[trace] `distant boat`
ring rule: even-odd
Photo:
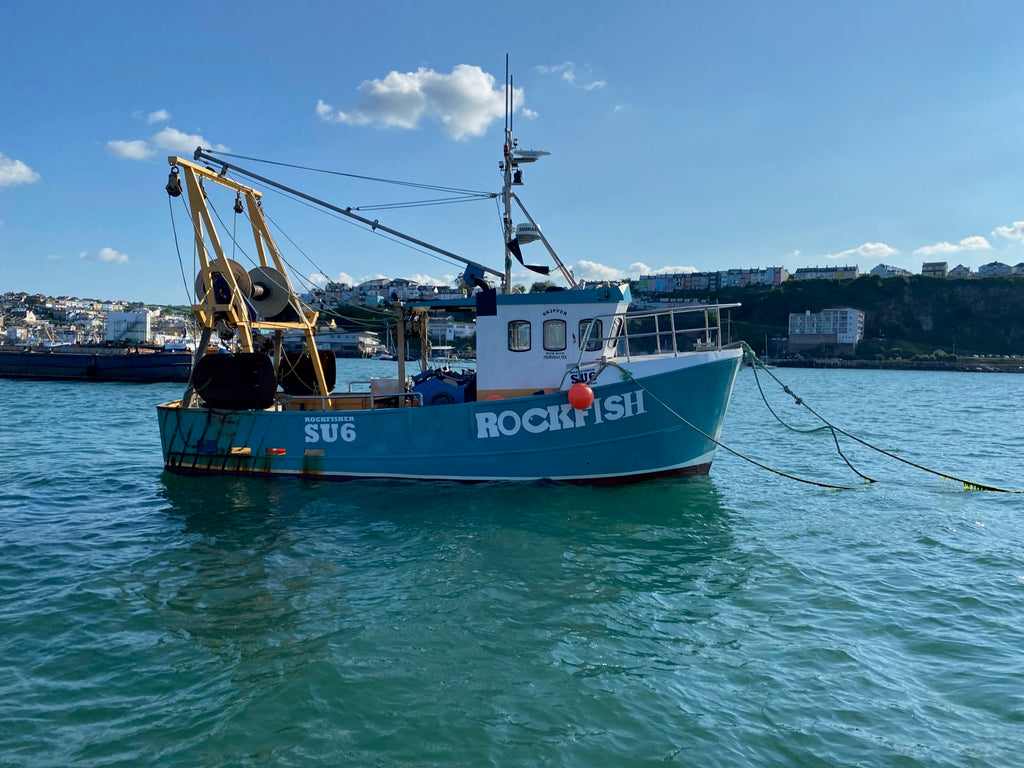
[[[194,356],[189,351],[139,350],[118,347],[65,345],[56,347],[44,347],[20,349],[0,348],[0,377],[7,378],[65,380],[143,382],[188,382]]]
[[[455,347],[445,345],[431,346],[431,361],[438,362],[456,362],[459,358],[454,354]]]
[[[503,151],[504,273],[471,261],[242,168],[206,150],[197,149],[193,162],[174,156],[167,188],[172,197],[187,192],[198,252],[201,296],[195,307],[204,338],[232,332],[242,351],[233,355],[207,355],[199,359],[182,398],[157,406],[165,468],[174,473],[463,481],[532,481],[547,479],[585,484],[627,483],[656,477],[708,473],[743,352],[723,346],[720,320],[725,304],[631,313],[629,282],[579,285],[547,243],[543,241],[569,289],[526,294],[511,292],[511,255],[520,256],[510,205],[523,205],[512,189],[522,183],[519,162],[532,162],[547,153],[515,151],[508,117]],[[409,382],[400,359],[397,378],[370,380],[368,391],[356,391],[356,381],[336,393],[332,364],[317,347],[316,314],[292,289],[285,262],[267,228],[261,192],[235,179],[244,176],[394,236],[466,264],[465,284],[478,286],[473,297],[396,304],[397,349],[405,349],[404,328],[415,328],[427,340],[430,311],[476,314],[477,365],[474,371],[424,370]],[[259,264],[247,278],[245,268],[228,258],[206,205],[215,194],[244,200]],[[261,350],[290,329],[303,332],[307,376],[300,384],[288,378],[295,364]],[[488,274],[501,279],[500,287],[487,282]]]
[[[371,359],[387,361],[396,361],[399,359],[393,343],[390,327],[386,331],[386,342],[385,346],[377,351]]]

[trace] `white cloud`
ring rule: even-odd
[[[369,116],[361,113],[347,113],[336,109],[322,100],[318,100],[316,107],[316,112],[319,117],[328,122],[334,122],[355,125],[365,125],[371,123],[373,119]],[[415,127],[415,121],[410,125],[402,126],[404,127]],[[393,122],[390,124],[398,124]]]
[[[224,145],[211,143],[201,135],[195,134],[188,134],[168,126],[163,129],[152,137],[153,144],[158,148],[183,154],[191,155],[198,145],[216,151],[227,151],[228,147]]]
[[[412,274],[406,278],[420,285],[447,286],[451,284],[453,280],[442,280],[429,275],[421,274]]]
[[[629,265],[628,272],[630,276],[634,276],[658,274],[672,274],[695,273],[699,270],[692,266],[664,266],[657,268],[652,268],[641,262],[637,262]]]
[[[106,146],[109,152],[115,156],[123,159],[140,160],[150,157],[155,151],[143,140],[117,140],[113,141],[108,141]]]
[[[321,287],[325,286],[329,282],[343,283],[351,286],[357,284],[352,276],[344,272],[338,272],[336,276],[330,277],[321,273],[316,273],[309,275],[307,279],[311,283]]]
[[[549,66],[540,65],[536,67],[536,71],[542,74],[551,74],[560,76],[563,81],[570,85],[581,89],[585,91],[590,91],[606,87],[606,82],[602,80],[597,80],[591,79],[591,74],[588,69],[586,77],[587,82],[579,82],[576,66],[574,62],[569,61],[559,65]]]
[[[131,260],[128,255],[118,252],[110,247],[104,247],[98,252],[97,257],[100,261],[122,264],[127,263]]]
[[[948,242],[941,242],[934,245],[920,248],[914,251],[915,254],[926,256],[930,256],[938,254],[947,254],[967,251],[991,249],[991,246],[985,237],[981,236],[971,236],[961,240],[956,245]]]
[[[613,267],[589,260],[580,260],[568,267],[577,280],[591,282],[606,281],[615,282],[637,277],[641,275],[691,273],[698,271],[694,266],[665,266],[653,268],[641,262],[633,262],[625,269]],[[524,273],[523,277],[532,282],[539,279],[535,273]],[[560,276],[556,270],[552,270],[551,279],[558,280]]]
[[[933,245],[919,248],[912,252],[915,254],[929,256],[939,254],[953,253],[963,249],[951,243],[944,241]]]
[[[22,161],[8,158],[0,151],[0,187],[12,186],[20,184],[33,183],[39,180],[41,177]]]
[[[168,121],[171,116],[167,110],[161,109],[149,113],[147,116],[147,122],[151,124]]]
[[[143,140],[122,140],[108,141],[106,146],[110,153],[122,159],[135,160],[143,160],[152,156],[158,149],[191,157],[196,147],[200,146],[221,152],[228,151],[228,147],[221,144],[213,144],[199,134],[188,134],[168,126],[151,137],[149,141]],[[163,109],[158,112],[170,116]]]
[[[1009,239],[1014,239],[1024,241],[1024,221],[1014,221],[1011,226],[1001,226],[996,228],[993,232],[993,234]]]
[[[98,253],[94,254],[83,252],[79,254],[79,258],[100,261],[109,263],[126,264],[130,262],[129,256],[108,247],[103,247]]]
[[[601,281],[606,280],[610,281],[626,279],[627,275],[623,270],[587,260],[578,260],[571,268],[574,275],[577,280],[595,281]]]
[[[835,254],[828,254],[826,258],[836,260],[859,256],[872,259],[881,258],[883,259],[899,252],[897,250],[883,243],[865,243],[854,249],[845,250]]]
[[[358,88],[357,104],[353,110],[342,111],[318,99],[315,112],[325,121],[353,125],[373,125],[411,129],[417,128],[423,118],[436,119],[442,123],[447,134],[457,140],[483,135],[490,124],[505,114],[505,87],[496,87],[494,77],[476,66],[461,64],[454,67],[450,74],[439,73],[422,67],[415,72],[400,73],[392,70],[384,78],[364,81]],[[523,89],[514,89],[513,102],[517,109],[522,109]]]

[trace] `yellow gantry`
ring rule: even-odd
[[[330,394],[315,342],[317,312],[299,306],[284,262],[269,230],[260,203],[262,193],[213,170],[176,156],[169,156],[169,164],[180,169],[184,178],[194,231],[195,246],[200,265],[197,285],[198,301],[192,307],[202,328],[212,332],[220,321],[239,332],[241,351],[254,352],[253,330],[275,330],[275,364],[279,363],[282,331],[293,329],[302,330],[310,353],[319,392],[324,396]],[[226,188],[245,198],[254,241],[260,266],[275,268],[283,278],[285,285],[276,287],[288,292],[290,306],[296,311],[298,321],[251,319],[244,285],[248,286],[248,274],[225,255],[208,206],[204,182],[211,182]],[[216,294],[213,278],[218,275],[228,284],[230,295],[223,304]]]

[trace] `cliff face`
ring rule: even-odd
[[[817,312],[829,307],[852,307],[865,311],[865,338],[879,337],[944,348],[995,354],[1024,354],[1024,277],[994,278],[943,279],[919,276],[884,278],[866,275],[851,281],[827,280],[789,281],[775,289],[753,288],[722,290],[714,296],[721,302],[742,302],[743,308],[732,310],[733,322],[754,324],[762,330],[771,327],[784,334],[790,313],[808,311]]]

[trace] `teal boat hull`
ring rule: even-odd
[[[340,479],[370,478],[469,482],[550,480],[591,484],[627,483],[662,476],[708,473],[740,363],[739,353],[709,362],[640,378],[615,376],[616,381],[594,386],[595,403],[583,411],[570,406],[565,391],[508,399],[447,405],[348,411],[225,410],[169,404],[157,406],[166,469],[174,473],[258,475]]]

